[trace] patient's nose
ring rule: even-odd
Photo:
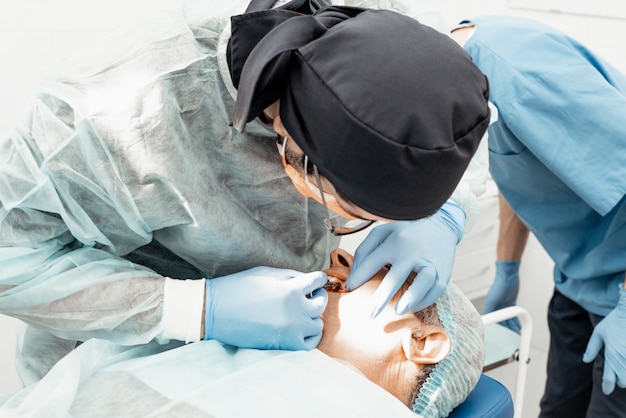
[[[343,286],[350,272],[353,262],[353,256],[343,249],[337,248],[330,253],[330,267],[324,271],[329,276],[329,280],[341,283],[339,288],[343,289]],[[333,288],[332,290],[338,291]]]

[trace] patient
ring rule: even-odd
[[[453,284],[436,303],[417,313],[398,315],[393,308],[394,300],[374,319],[370,319],[369,312],[372,308],[372,296],[385,274],[385,268],[364,285],[350,293],[341,293],[342,286],[349,273],[353,256],[338,248],[331,255],[331,267],[325,271],[337,285],[329,289],[329,302],[323,315],[324,325],[323,337],[317,349],[328,355],[351,364],[369,379],[395,396],[414,411],[428,417],[445,416],[456,406],[461,403],[473,388],[481,374],[484,357],[481,317],[467,299]],[[408,286],[414,278],[413,274],[403,286]],[[403,293],[403,288],[398,291],[397,297]]]
[[[413,417],[411,410],[426,418],[445,418],[473,389],[482,371],[484,350],[481,317],[464,295],[452,283],[433,306],[415,314],[397,315],[390,304],[374,319],[369,318],[373,294],[383,277],[384,269],[364,285],[348,294],[341,289],[352,263],[352,256],[339,248],[331,254],[331,267],[325,271],[336,285],[329,292],[328,304],[323,315],[324,332],[317,351],[290,351],[241,349],[210,340],[185,345],[177,340],[163,346],[156,342],[128,347],[97,339],[88,340],[57,363],[41,381],[9,397],[0,396],[0,417],[5,411],[15,416],[46,417],[52,416],[125,417],[148,416],[225,417],[254,416],[258,418],[341,416],[383,417]]]

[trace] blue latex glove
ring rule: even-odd
[[[519,272],[520,260],[505,260],[507,261],[498,260],[496,263],[496,271],[494,280],[488,292],[483,312],[484,314],[508,307],[516,305],[516,302],[519,290]],[[521,330],[520,320],[516,317],[500,322],[500,324],[519,334]]]
[[[396,304],[396,313],[402,314],[412,311],[418,311],[432,304],[443,292],[451,277],[457,243],[462,239],[465,223],[465,212],[457,205],[447,201],[434,215],[415,221],[401,221],[391,222],[375,227],[355,251],[354,263],[346,283],[347,290],[352,290],[364,284],[383,267],[390,264],[390,268],[374,295],[374,307],[370,316],[374,317],[378,315],[412,272],[416,271],[417,275],[412,284]]]
[[[306,274],[297,271],[266,267],[257,267],[252,269],[206,281],[205,339],[214,339],[227,344],[245,348],[294,350],[311,350],[319,344],[322,336],[323,323],[320,317],[326,306],[329,294],[321,287],[327,282],[327,275],[319,271]]]
[[[598,354],[604,344],[604,367],[602,381],[602,392],[607,395],[613,392],[616,383],[621,388],[626,388],[626,291],[620,284],[620,297],[617,305],[595,328],[590,339],[583,357],[583,361],[587,363],[592,362]]]

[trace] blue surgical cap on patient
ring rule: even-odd
[[[484,358],[483,324],[479,314],[471,303],[453,283],[447,286],[446,292],[435,302],[442,325],[452,341],[452,347],[450,352],[440,363],[436,364],[429,376],[420,389],[411,409],[424,417],[432,418],[447,417],[454,408],[463,402],[479,380],[483,368]]]
[[[265,10],[233,17],[230,68],[238,92],[232,125],[240,131],[274,101],[280,100],[280,118],[288,133],[319,170],[348,201],[370,213],[387,219],[408,220],[423,218],[436,212],[451,195],[473,156],[490,120],[488,80],[473,63],[468,54],[448,36],[421,24],[413,18],[388,10],[377,10],[351,7],[329,6],[307,15],[285,10]]]

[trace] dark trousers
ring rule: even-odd
[[[617,388],[608,396],[602,393],[601,387],[604,358],[603,349],[594,362],[589,364],[583,363],[582,358],[593,329],[604,318],[590,313],[555,290],[548,309],[548,323],[551,337],[547,368],[547,379],[545,391],[540,405],[541,409],[540,418],[626,418],[626,389]]]

